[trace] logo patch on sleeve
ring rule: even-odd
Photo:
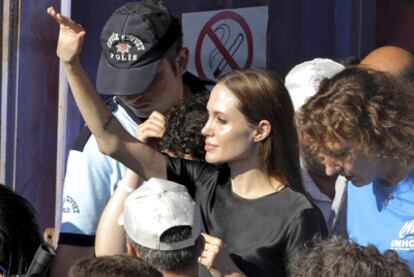
[[[75,200],[71,197],[70,196],[66,196],[64,200],[63,209],[63,213],[69,213],[80,214],[80,210],[78,205]]]

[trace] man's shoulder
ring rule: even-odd
[[[304,168],[301,168],[301,170],[303,181],[304,187],[305,189],[311,197],[313,201],[316,201],[325,202],[329,204],[333,201],[329,198],[329,197],[322,192],[314,181],[309,174]]]

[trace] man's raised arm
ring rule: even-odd
[[[53,7],[49,7],[47,12],[60,26],[57,50],[57,54],[62,62],[70,87],[77,105],[86,123],[96,139],[101,152],[110,156],[120,161],[137,173],[143,178],[146,179],[153,177],[166,178],[165,160],[161,154],[147,145],[141,143],[127,132],[123,128],[101,100],[80,63],[79,58],[85,34],[85,30],[79,24],[55,11]]]

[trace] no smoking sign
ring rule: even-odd
[[[267,23],[267,7],[256,7],[254,8],[249,8],[211,12],[196,13],[183,15],[184,45],[190,49],[190,53],[189,70],[193,73],[204,79],[214,80],[223,74],[232,70],[251,67],[266,67],[266,52],[265,48]],[[259,14],[261,18],[265,17],[265,28],[257,22]],[[261,28],[260,32],[256,32],[257,27]]]

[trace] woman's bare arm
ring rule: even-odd
[[[120,161],[144,179],[148,179],[152,177],[162,178],[166,178],[166,165],[165,160],[162,154],[150,147],[140,142],[135,138],[126,132],[116,119],[103,103],[82,67],[79,60],[79,54],[81,50],[85,32],[83,28],[78,24],[70,19],[63,16],[50,7],[47,11],[50,16],[59,24],[60,28],[57,50],[57,54],[63,64],[64,69],[76,103],[87,125],[96,139],[101,152],[110,156]]]

